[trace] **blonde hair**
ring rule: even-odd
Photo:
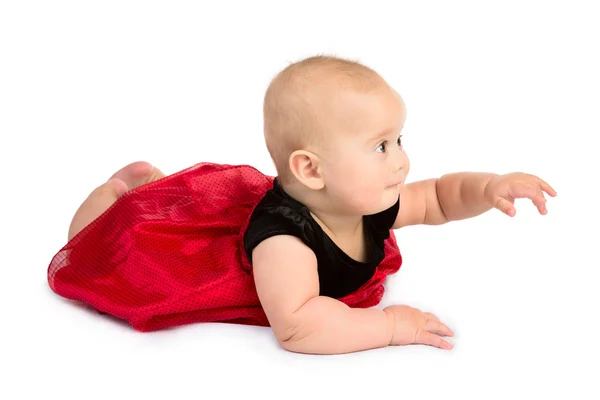
[[[273,78],[265,94],[263,108],[265,142],[281,183],[291,182],[294,178],[289,168],[289,157],[296,150],[316,148],[323,145],[328,135],[327,124],[321,112],[310,102],[318,89],[332,89],[331,93],[339,92],[337,89],[365,92],[381,85],[384,81],[374,70],[356,61],[329,55],[316,55],[290,64]]]

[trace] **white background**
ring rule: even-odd
[[[591,380],[599,378],[598,189],[597,143],[600,132],[599,15],[591,1],[313,2],[209,2],[55,1],[47,2],[7,1],[0,4],[0,122],[2,182],[1,369],[1,399],[41,398],[52,399],[230,398],[255,394],[261,398],[390,398],[433,399],[560,398],[599,399],[600,390]],[[321,52],[356,59],[376,69],[403,97],[409,110],[403,140],[413,166],[408,182],[459,171],[528,172],[546,179],[559,193],[547,202],[548,214],[542,217],[530,201],[518,200],[514,219],[494,210],[476,218],[436,227],[413,227],[395,231],[405,261],[399,273],[389,279],[382,305],[407,304],[435,313],[457,332],[452,352],[425,346],[394,347],[336,356],[315,356],[290,353],[279,348],[269,328],[207,323],[144,334],[55,295],[48,287],[46,273],[51,258],[65,243],[71,217],[90,191],[127,163],[145,159],[170,174],[202,161],[252,165],[268,175],[275,173],[262,138],[262,98],[270,79],[289,63]]]

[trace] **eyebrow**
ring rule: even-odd
[[[396,131],[396,129],[394,128],[389,128],[382,132],[379,132],[378,134],[367,141],[367,144],[372,144],[386,137],[392,133]],[[400,132],[403,129],[403,125],[398,131]]]

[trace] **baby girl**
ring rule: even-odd
[[[556,192],[540,177],[518,172],[503,175],[467,172],[446,174],[436,179],[405,183],[411,165],[400,140],[407,113],[401,96],[375,71],[357,62],[331,56],[313,56],[290,65],[273,78],[264,98],[264,138],[278,175],[266,176],[250,166],[203,162],[168,176],[147,162],[135,162],[124,167],[92,192],[75,213],[69,229],[67,244],[55,255],[48,269],[49,286],[59,295],[88,304],[98,311],[125,320],[141,332],[198,322],[222,322],[270,326],[279,344],[288,351],[318,354],[345,353],[394,345],[423,344],[449,350],[453,347],[444,337],[453,336],[453,331],[433,314],[405,305],[394,305],[381,309],[374,307],[382,300],[384,277],[399,270],[402,259],[392,230],[419,224],[435,225],[473,217],[495,208],[513,218],[515,198],[530,198],[541,214],[547,214],[545,194],[556,197]]]

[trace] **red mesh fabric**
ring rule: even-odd
[[[150,331],[197,322],[218,322],[270,326],[257,297],[250,265],[244,252],[243,237],[253,209],[272,186],[274,177],[265,175],[249,165],[229,165],[204,162],[128,192],[66,244],[52,259],[48,269],[48,282],[52,290],[60,296],[85,303],[97,310],[127,321],[137,331]],[[370,307],[379,303],[384,293],[383,283],[387,275],[399,271],[402,259],[392,230],[385,244],[385,257],[372,278],[354,293],[339,299],[351,307]]]

